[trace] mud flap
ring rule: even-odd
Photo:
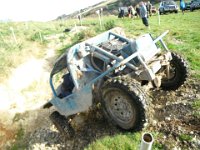
[[[53,103],[48,102],[47,103],[43,105],[43,107],[44,109],[49,108],[54,105],[51,104]]]

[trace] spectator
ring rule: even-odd
[[[135,10],[131,4],[128,8],[128,14],[129,18],[133,18],[135,15]]]
[[[185,8],[185,4],[184,0],[180,0],[180,9],[182,10],[182,14],[184,14]]]
[[[149,25],[147,17],[147,10],[145,5],[142,1],[139,3],[140,7],[140,16],[142,19],[143,24],[147,27],[149,27]]]
[[[124,18],[124,10],[121,6],[119,9],[119,13],[118,18]]]
[[[131,6],[131,10],[132,14],[131,13],[132,17],[133,19],[136,14],[136,12],[133,6]]]
[[[151,11],[152,5],[149,0],[146,5],[147,10],[148,14],[148,16],[151,16]]]
[[[131,18],[132,10],[130,5],[128,8],[128,17]]]
[[[140,8],[138,4],[137,4],[135,9],[136,11],[137,18],[138,17],[140,17]]]

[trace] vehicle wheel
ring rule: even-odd
[[[175,13],[178,13],[178,11],[175,11]]]
[[[68,119],[64,116],[59,113],[60,112],[54,111],[49,117],[50,119],[61,134],[67,138],[69,138],[73,137],[75,132],[74,133],[74,129],[73,129],[68,121]]]
[[[109,121],[113,124],[123,129],[128,130],[139,130],[143,128],[144,124],[147,120],[148,113],[147,106],[147,101],[148,99],[139,83],[136,81],[132,79],[128,78],[114,78],[106,81],[101,89],[102,89],[102,95],[101,99],[104,113],[108,120]],[[151,102],[149,101],[148,101],[149,104]]]
[[[178,89],[181,85],[183,85],[186,80],[188,76],[188,66],[185,60],[179,55],[175,53],[172,53],[172,59],[170,63],[170,71],[169,69],[170,76],[168,80],[167,77],[163,78],[162,80],[161,87],[165,90],[174,90]]]
[[[163,12],[164,16],[166,13],[164,10]]]

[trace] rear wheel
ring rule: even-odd
[[[178,89],[181,85],[183,85],[186,80],[188,76],[188,69],[187,65],[188,66],[185,60],[179,55],[175,53],[172,53],[172,59],[170,63],[170,67],[169,71],[170,77],[168,78],[166,77],[162,79],[161,87],[165,90],[174,90]]]
[[[147,110],[146,103],[147,97],[141,88],[141,86],[134,80],[127,78],[122,78],[118,79],[114,78],[114,79],[109,80],[103,85],[102,90],[102,104],[104,112],[104,113],[110,122],[119,127],[126,130],[138,130],[142,129],[147,118]]]

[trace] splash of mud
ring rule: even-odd
[[[12,73],[7,80],[0,84],[0,99],[1,103],[0,108],[0,112],[1,116],[0,121],[0,133],[4,138],[0,140],[0,149],[6,147],[15,137],[15,135],[21,127],[27,131],[34,130],[36,126],[39,126],[39,122],[43,121],[34,122],[39,118],[44,118],[48,112],[41,112],[40,108],[51,96],[51,91],[49,85],[49,74],[50,70],[47,69],[49,64],[49,60],[55,55],[53,49],[50,50],[47,50],[47,53],[45,59],[28,58],[30,59],[17,67],[17,68],[13,69]],[[39,117],[37,116],[42,115]]]

